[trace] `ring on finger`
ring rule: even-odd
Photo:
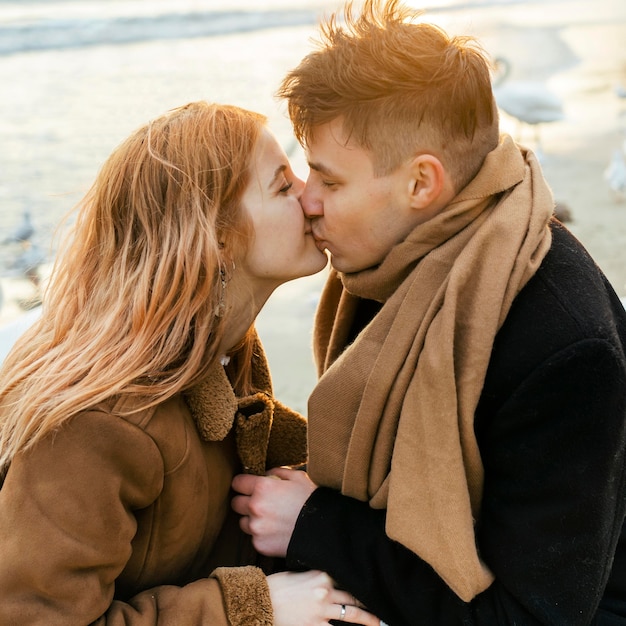
[[[341,609],[340,613],[339,620],[342,621],[345,619],[346,613],[346,606],[345,604],[341,604]]]

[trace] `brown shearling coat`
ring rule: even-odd
[[[232,476],[242,470],[259,473],[278,464],[299,464],[305,460],[306,430],[305,419],[274,401],[264,353],[259,343],[254,357],[254,383],[260,392],[249,398],[237,399],[221,365],[217,364],[203,384],[184,397],[179,395],[156,407],[127,415],[136,399],[115,399],[77,415],[56,433],[13,460],[0,493],[0,622],[1,626],[148,625],[272,626],[273,617],[267,584],[256,555],[230,507]]]

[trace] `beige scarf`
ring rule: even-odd
[[[516,295],[534,274],[552,243],[548,224],[554,208],[553,199],[534,154],[519,149],[509,137],[503,136],[499,146],[488,155],[478,175],[438,216],[415,228],[406,240],[393,248],[380,267],[349,275],[330,275],[317,313],[315,343],[320,379],[309,401],[309,471],[313,480],[378,508],[387,508],[387,534],[426,560],[460,598],[467,602],[491,584],[493,576],[478,554],[473,526],[480,509],[484,471],[473,428],[474,414],[481,393],[495,335],[502,324]],[[384,302],[381,311],[349,347],[345,348],[348,330],[361,297]]]

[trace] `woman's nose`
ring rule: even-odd
[[[294,175],[292,189],[295,193],[299,201],[300,200],[305,186],[305,182],[297,176]]]

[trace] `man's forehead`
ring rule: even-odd
[[[304,147],[305,155],[310,168],[327,176],[339,176],[347,169],[351,169],[351,164],[360,163],[362,166],[367,158],[371,166],[372,156],[370,151],[363,148],[344,133],[342,120],[338,118],[330,122],[317,126],[310,135],[309,140]]]

